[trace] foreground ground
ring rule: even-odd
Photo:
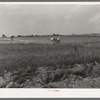
[[[46,44],[37,44],[29,43],[25,44],[21,43],[8,43],[10,44],[2,43],[4,44],[0,44],[0,87],[3,88],[99,88],[100,86],[100,43],[87,43],[89,44],[82,43],[78,43],[72,44],[74,43],[67,43],[69,44],[62,43],[58,45]]]
[[[37,70],[34,70],[30,67],[29,67],[26,69],[21,70],[12,72],[7,72],[5,71],[0,78],[0,87],[3,88],[100,88],[100,63],[99,65],[96,61],[95,64],[90,63],[92,64],[82,65],[78,64],[73,67],[75,68],[60,68],[42,67],[37,68]]]

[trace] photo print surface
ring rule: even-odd
[[[97,5],[93,4],[89,4],[89,3],[85,5],[81,3],[82,4],[33,4],[13,4],[7,3],[9,4],[0,4],[0,88],[100,88],[100,4]]]

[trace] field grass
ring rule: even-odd
[[[0,43],[13,43],[11,42],[15,43],[17,42],[20,43],[18,42],[22,43],[20,42],[25,43],[30,43],[45,44],[50,44],[51,42],[50,41],[50,37],[54,37],[52,36],[38,36],[36,37],[16,37],[15,36],[14,41],[10,41],[12,40],[9,38],[7,38],[3,39],[5,38],[0,38]],[[98,36],[53,36],[55,37],[59,37],[61,39],[61,43],[65,44],[74,43],[88,43],[86,42],[90,43],[93,42],[91,43],[95,43],[99,42],[100,44],[100,36],[96,37]]]
[[[88,63],[97,61],[98,63],[100,60],[100,44],[90,44],[89,46],[85,47],[85,45],[81,43],[75,44],[74,45],[70,43],[71,44],[61,44],[57,45],[47,44],[37,44],[31,43],[27,44],[15,43],[10,43],[8,44],[0,44],[0,72],[4,71],[5,70],[13,71],[14,70],[24,69],[30,66],[35,69],[38,67],[46,66],[47,67],[51,66],[52,67],[60,66],[61,67],[67,67],[65,68],[71,67],[75,64],[84,63]]]
[[[55,37],[59,37],[61,39],[61,43],[69,44],[70,43],[79,43],[92,42],[100,42],[100,36],[97,37],[93,36],[95,37],[87,36],[53,36]],[[15,40],[23,40],[24,42],[28,41],[26,42],[30,42],[30,41],[34,43],[43,44],[50,44],[50,37],[53,37],[51,36],[41,36],[39,37],[16,37]]]

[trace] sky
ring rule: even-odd
[[[66,5],[68,4],[62,5],[38,5],[40,4],[34,5],[25,4],[27,5],[20,4],[22,5],[14,4],[16,5],[4,4],[0,4],[0,35],[1,37],[3,33],[4,34],[7,36],[15,35],[13,36],[22,35],[41,35],[58,34],[62,35],[79,34],[83,34],[96,33],[100,33],[100,5],[77,5],[79,4],[71,5]]]

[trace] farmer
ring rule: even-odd
[[[59,44],[60,42],[60,38],[50,38],[50,40],[52,43],[53,44]]]
[[[54,38],[50,38],[51,43],[54,44]]]
[[[59,45],[60,42],[60,38],[57,37],[57,42]]]

